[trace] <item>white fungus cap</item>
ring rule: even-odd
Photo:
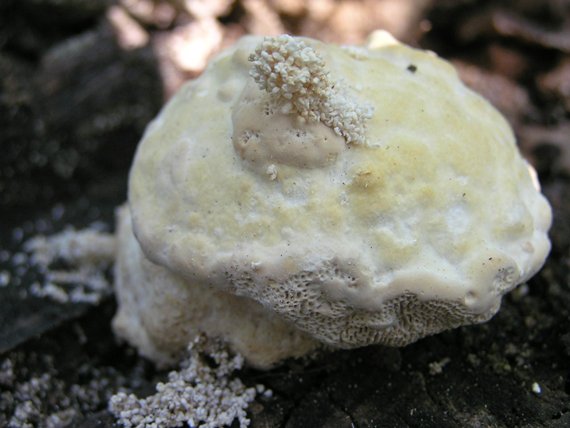
[[[309,39],[284,36],[267,39],[247,36],[215,59],[200,77],[184,86],[150,125],[138,149],[130,178],[129,201],[137,244],[163,275],[173,275],[189,288],[196,287],[241,296],[313,340],[343,349],[377,343],[401,346],[446,329],[487,320],[500,308],[501,296],[539,271],[551,247],[547,235],[551,220],[551,209],[533,180],[530,166],[519,155],[511,129],[502,116],[486,101],[463,85],[452,66],[433,54],[402,45],[381,33],[374,33],[367,47],[339,47]],[[133,340],[153,317],[168,318],[164,305],[161,314],[154,313],[152,301],[143,304],[123,298],[136,283],[124,285],[119,297],[122,335]],[[304,343],[263,361],[266,366],[287,356],[301,354],[315,347]],[[164,322],[163,338],[193,329]],[[161,279],[146,278],[161,295],[169,295],[170,286]],[[230,342],[233,332],[215,332]],[[260,355],[244,355],[251,363]]]

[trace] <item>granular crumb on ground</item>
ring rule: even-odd
[[[30,263],[38,267],[44,274],[45,279],[43,283],[36,282],[31,285],[30,292],[37,297],[48,297],[60,303],[84,303],[97,304],[105,296],[111,294],[112,288],[109,280],[106,276],[106,271],[114,263],[115,253],[115,236],[95,229],[76,230],[69,228],[60,233],[48,237],[41,235],[32,238],[26,242],[24,246],[27,252],[31,254]]]
[[[250,421],[247,416],[246,409],[258,393],[269,395],[263,386],[246,388],[240,379],[231,376],[233,372],[242,368],[244,360],[240,355],[231,356],[219,343],[207,342],[205,338],[199,337],[188,346],[189,357],[182,364],[180,370],[169,373],[168,382],[157,384],[155,394],[142,399],[133,394],[120,392],[112,397],[109,403],[109,409],[117,418],[120,424],[128,428],[153,426],[174,427],[185,425],[192,427],[214,428],[231,425],[234,420],[238,420],[240,428],[249,426]]]
[[[446,357],[442,359],[441,360],[432,362],[428,364],[429,374],[433,376],[437,375],[442,373],[445,366],[451,362],[451,359],[448,357]]]
[[[84,382],[67,384],[55,368],[53,358],[47,355],[26,355],[22,353],[15,353],[0,362],[0,426],[10,428],[66,428],[83,415],[101,408],[115,391],[127,383],[127,379],[112,368],[83,367],[80,371]],[[30,366],[38,366],[41,370],[29,370]]]

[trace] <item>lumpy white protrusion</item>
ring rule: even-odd
[[[347,143],[363,143],[365,139],[365,122],[372,117],[373,107],[365,103],[356,101],[348,92],[348,88],[341,82],[332,80],[321,57],[315,48],[299,38],[294,38],[288,35],[266,38],[249,57],[252,67],[250,74],[260,89],[266,91],[283,112],[297,115],[307,122],[321,123],[345,139]]]
[[[251,82],[244,89],[234,109],[232,116],[233,130],[232,139],[235,150],[254,170],[265,173],[273,180],[279,164],[287,165],[301,168],[310,168],[321,167],[332,163],[345,148],[345,143],[342,137],[336,134],[329,128],[319,123],[307,123],[295,115],[284,113],[276,106],[272,102],[269,96],[261,91]]]

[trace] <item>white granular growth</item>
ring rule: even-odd
[[[53,365],[53,361],[49,355],[44,356],[43,363],[47,364],[40,373],[27,373],[23,367],[28,364],[27,360],[21,360],[22,354],[14,356],[21,361],[16,365],[9,357],[0,362],[0,426],[10,428],[63,428],[73,425],[74,420],[83,415],[100,409],[109,399],[112,392],[125,385],[127,380],[113,369],[109,368],[96,368],[88,366],[79,367],[80,374],[90,380],[84,384],[74,384],[67,386],[63,379],[59,378],[58,374]]]
[[[445,366],[451,362],[451,359],[448,357],[446,357],[439,361],[435,361],[428,364],[429,371],[430,375],[434,376],[442,373]]]
[[[38,282],[32,284],[30,288],[30,293],[37,297],[47,297],[59,303],[68,303],[70,299],[68,293],[61,287],[55,284],[51,283],[47,283],[42,286]]]
[[[42,269],[45,273],[45,284],[36,283],[29,291],[34,295],[40,297],[48,297],[61,303],[71,302],[97,304],[104,295],[111,294],[111,286],[104,273],[107,268],[114,262],[116,241],[114,236],[94,230],[87,229],[79,231],[69,229],[49,237],[37,236],[26,242],[25,250],[32,253],[31,262]],[[64,270],[49,268],[57,260],[63,260],[70,267]]]
[[[9,359],[5,359],[0,366],[0,385],[5,386],[12,386],[15,378],[12,361]]]
[[[29,381],[17,384],[13,395],[15,403],[18,403],[15,408],[12,417],[8,423],[8,427],[31,427],[36,423],[47,428],[68,426],[71,422],[76,413],[73,408],[68,407],[70,402],[61,403],[65,409],[58,410],[48,415],[43,415],[43,404],[54,388],[60,391],[63,389],[63,382],[52,378],[50,374],[46,373],[37,377],[32,377]]]
[[[250,74],[261,89],[267,91],[280,106],[283,113],[295,112],[304,119],[311,122],[321,122],[332,129],[348,143],[365,143],[365,121],[372,116],[372,107],[360,105],[341,92],[341,83],[331,81],[325,69],[325,63],[315,50],[300,40],[287,35],[266,38],[249,58],[253,65]]]
[[[1,271],[0,274],[0,287],[2,287],[7,286],[10,282],[11,276],[10,272],[6,271]]]
[[[36,263],[44,265],[48,265],[57,259],[62,259],[71,263],[87,263],[94,264],[105,262],[113,261],[115,252],[115,237],[112,235],[89,229],[78,231],[70,228],[60,233],[47,237],[40,235],[26,242],[25,247],[27,251],[33,251],[32,259]]]
[[[171,372],[168,377],[168,382],[158,384],[154,395],[141,399],[132,394],[121,392],[113,396],[109,403],[109,409],[117,418],[119,423],[126,427],[175,427],[185,425],[192,427],[214,428],[231,425],[236,418],[240,427],[247,427],[250,421],[247,417],[246,410],[255,397],[257,388],[246,388],[240,379],[231,377],[232,373],[243,366],[243,359],[240,355],[232,356],[218,343],[208,343],[205,338],[199,337],[188,347],[189,357],[182,365],[181,370]],[[215,363],[213,368],[203,358],[206,354]]]

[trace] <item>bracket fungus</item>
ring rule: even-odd
[[[401,346],[450,328],[488,320],[497,312],[503,295],[538,272],[551,248],[547,235],[552,214],[528,163],[519,155],[510,125],[489,103],[463,85],[450,64],[431,53],[408,47],[377,31],[363,47],[328,45],[312,39],[283,36],[268,38],[246,37],[217,57],[199,78],[185,85],[148,128],[136,154],[129,182],[129,205],[119,213],[119,257],[116,269],[119,309],[114,322],[115,331],[158,363],[171,364],[198,333],[223,339],[251,365],[267,369],[285,358],[305,355],[320,346],[347,348],[376,344]]]

